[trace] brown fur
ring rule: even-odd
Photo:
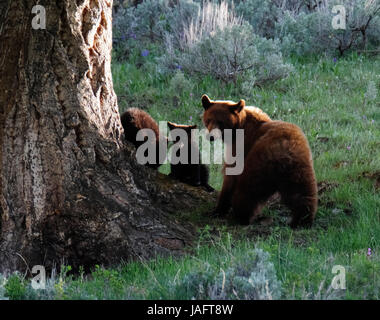
[[[146,164],[150,167],[157,168],[160,166],[164,159],[159,159],[159,147],[160,143],[164,144],[167,143],[166,138],[161,135],[160,136],[159,127],[156,121],[146,112],[138,108],[128,108],[121,116],[121,122],[124,129],[125,139],[133,143],[136,148],[142,145],[145,141],[136,141],[136,135],[140,129],[150,129],[154,131],[156,138],[155,147],[156,145],[156,153],[157,157],[156,160],[156,164]]]
[[[317,206],[317,188],[313,165],[312,155],[306,138],[301,129],[293,124],[281,121],[273,121],[259,108],[245,106],[244,99],[237,103],[225,101],[211,101],[205,94],[202,98],[204,109],[203,121],[209,131],[215,128],[224,129],[244,129],[244,169],[241,175],[233,176],[224,175],[223,185],[215,212],[220,215],[225,214],[231,205],[236,216],[242,224],[252,223],[259,214],[267,199],[276,192],[280,192],[283,202],[292,210],[292,220],[291,224],[293,228],[299,225],[311,225],[315,217]],[[236,146],[232,145],[232,151]]]

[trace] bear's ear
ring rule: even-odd
[[[245,101],[246,100],[242,99],[235,105],[231,106],[231,111],[235,112],[236,113],[240,113],[241,111],[245,106]]]
[[[207,110],[212,104],[212,103],[208,96],[204,94],[201,99],[202,100],[202,104],[205,110]]]
[[[172,130],[176,128],[178,126],[176,124],[169,121],[167,123],[170,130]]]

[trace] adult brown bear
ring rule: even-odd
[[[231,205],[236,216],[242,224],[251,224],[260,212],[267,199],[276,192],[280,193],[284,204],[288,206],[292,212],[291,228],[295,228],[300,225],[311,226],[316,214],[318,198],[316,181],[311,151],[307,140],[301,129],[296,125],[281,121],[272,121],[267,114],[258,108],[245,106],[245,101],[241,100],[237,103],[226,101],[211,101],[208,96],[202,95],[202,102],[204,109],[203,121],[209,132],[216,128],[222,130],[229,129],[235,130],[244,128],[244,169],[240,175],[224,175],[223,185],[214,214],[223,215],[227,213]],[[232,151],[236,150],[236,141],[233,141],[231,147]]]

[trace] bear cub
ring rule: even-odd
[[[155,133],[156,139],[155,143],[156,153],[156,160],[155,164],[145,164],[148,166],[155,169],[159,167],[163,163],[165,159],[160,158],[160,154],[159,150],[161,144],[164,148],[165,143],[167,146],[167,141],[166,137],[162,136],[159,131],[159,127],[156,121],[146,112],[138,108],[128,108],[121,116],[121,123],[123,127],[126,140],[130,142],[137,148],[146,142],[144,141],[137,141],[136,136],[139,130],[144,129],[151,129]]]
[[[159,151],[160,146],[164,148],[167,147],[168,142],[167,138],[160,133],[158,124],[148,113],[138,108],[128,108],[121,116],[121,122],[123,127],[126,140],[132,143],[137,148],[142,145],[146,141],[137,141],[136,136],[139,130],[144,129],[151,129],[155,133],[156,139],[155,143],[156,153],[156,164],[147,164],[147,166],[156,169],[165,161],[165,158],[161,157]],[[192,164],[181,164],[171,165],[171,171],[170,176],[183,182],[195,186],[201,186],[205,187],[207,191],[211,192],[215,190],[208,184],[209,174],[208,168],[202,164]],[[187,138],[188,150],[196,148],[196,145],[191,143],[191,129],[197,128],[195,126],[177,125],[168,121],[168,125],[170,129],[181,128],[185,130],[187,134]],[[197,148],[194,152],[199,152]]]
[[[214,129],[230,129],[235,130],[244,128],[244,168],[241,174],[236,176],[224,174],[223,185],[219,197],[217,206],[214,213],[220,215],[226,214],[231,206],[236,217],[242,224],[251,224],[259,214],[267,199],[276,192],[280,193],[283,203],[292,211],[292,220],[290,226],[294,228],[301,225],[306,226],[311,226],[315,217],[318,202],[317,187],[311,151],[307,140],[301,129],[296,125],[281,121],[272,121],[267,114],[258,108],[245,106],[245,101],[241,100],[237,103],[229,101],[211,101],[207,95],[202,95],[202,104],[204,109],[203,122],[209,132]],[[229,147],[236,151],[236,140]]]
[[[184,164],[180,163],[176,164],[171,164],[171,171],[170,176],[179,180],[182,182],[195,186],[203,186],[209,193],[215,190],[208,184],[209,176],[209,171],[207,166],[201,163],[197,164],[191,164],[191,153],[200,153],[196,143],[193,142],[191,130],[198,127],[195,125],[181,125],[170,122],[168,122],[168,126],[171,131],[175,129],[181,129],[185,130],[187,139],[186,140],[186,145],[188,152],[188,164]],[[176,156],[179,157],[180,153],[180,148],[176,152]],[[179,138],[178,136],[174,143],[179,143]],[[182,148],[186,146],[183,144]]]

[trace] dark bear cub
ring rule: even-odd
[[[183,129],[186,133],[187,138],[186,143],[187,148],[188,152],[188,164],[177,163],[179,164],[171,164],[171,171],[170,176],[183,182],[195,186],[203,186],[209,193],[215,190],[208,184],[209,176],[209,171],[207,166],[201,163],[195,164],[191,164],[191,153],[199,153],[198,147],[196,143],[192,141],[192,137],[191,130],[198,127],[195,125],[179,125],[168,121],[168,126],[171,131],[175,129]],[[179,157],[181,152],[179,148],[176,152],[176,156]],[[174,142],[174,143],[178,143],[180,139],[178,136]],[[185,148],[184,144],[181,148]]]
[[[121,122],[124,129],[125,138],[130,142],[137,148],[146,142],[144,141],[137,141],[136,136],[139,130],[144,129],[151,129],[155,133],[156,139],[155,143],[156,153],[156,160],[155,164],[148,164],[146,165],[152,168],[157,168],[164,162],[165,158],[162,154],[160,158],[160,146],[165,147],[164,145],[168,143],[166,137],[162,136],[159,131],[159,127],[156,121],[146,112],[138,108],[128,108],[121,116]]]

